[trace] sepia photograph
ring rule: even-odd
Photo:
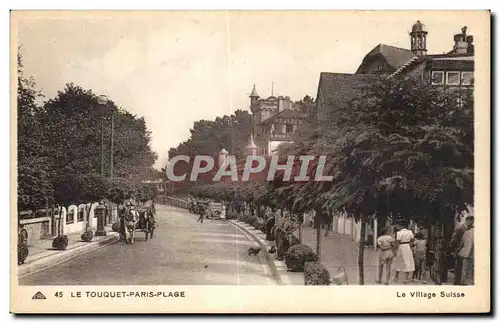
[[[179,312],[192,312],[188,303],[198,302],[212,312],[273,312],[277,311],[374,312],[376,294],[389,298],[380,312],[490,311],[489,109],[490,11],[40,11],[11,11],[11,312],[69,312],[84,308],[91,312],[105,312],[104,301],[120,312],[176,312],[161,303],[180,304]],[[288,295],[297,301],[310,294],[311,310],[290,303],[272,306]],[[328,298],[340,299],[350,307],[328,307]],[[432,300],[448,305],[433,310]],[[358,302],[366,302],[366,309],[352,307]],[[229,298],[224,302],[208,298]]]

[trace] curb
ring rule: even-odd
[[[98,241],[84,244],[74,248],[62,251],[39,258],[28,264],[18,266],[18,279],[24,278],[31,275],[50,268],[65,262],[83,254],[99,249],[108,245],[119,241],[119,234],[114,232],[108,232],[109,236]]]
[[[274,260],[272,256],[267,251],[268,246],[265,241],[256,236],[255,233],[251,232],[248,228],[253,228],[254,230],[258,230],[250,226],[247,228],[241,225],[239,221],[237,222],[234,220],[229,220],[228,223],[234,226],[248,234],[251,237],[258,243],[264,252],[270,269],[278,284],[279,285],[285,285],[282,280],[282,278],[277,268]]]

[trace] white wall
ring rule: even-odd
[[[65,222],[64,233],[67,234],[83,231],[85,228],[85,216],[82,221],[78,221],[78,212],[80,208],[78,206],[74,205],[70,205],[67,210],[65,218]],[[67,224],[67,220],[71,213],[72,215],[73,213],[73,219],[74,219],[73,223],[69,224]]]

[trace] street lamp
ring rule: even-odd
[[[95,210],[97,214],[98,222],[97,227],[96,236],[106,236],[106,232],[105,228],[106,222],[106,207],[100,203],[100,206]],[[103,110],[101,121],[101,174],[104,178],[105,175],[104,168],[104,116],[105,114]],[[107,105],[108,101],[107,96],[103,95],[98,95],[97,100],[98,104],[103,107]],[[111,138],[111,142],[114,140]],[[112,157],[112,151],[111,153],[111,159]],[[112,148],[112,142],[111,145]],[[112,158],[111,161],[112,163]]]
[[[102,114],[101,123],[101,175],[104,176],[104,113]],[[107,97],[104,95],[99,95],[97,99],[98,104],[102,106],[106,105],[108,101]]]
[[[111,129],[110,152],[110,178],[113,178],[114,162],[114,127],[114,113],[111,113]],[[101,150],[102,148],[101,155],[101,172],[103,176],[104,174],[104,129],[103,121],[104,123],[104,117],[101,124]],[[99,95],[97,100],[99,104],[103,106],[107,104],[109,100],[108,100],[107,96],[103,95]]]

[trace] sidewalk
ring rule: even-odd
[[[358,256],[358,244],[349,236],[330,232],[328,236],[324,238],[325,230],[321,230],[322,242],[321,262],[329,271],[332,277],[336,275],[339,268],[342,266],[346,269],[349,285],[359,285]],[[371,247],[365,247],[364,252],[364,285],[372,285],[376,283],[378,272],[378,253]],[[303,244],[308,245],[316,253],[316,230],[310,227],[303,227],[302,232]],[[294,233],[298,237],[298,230]]]
[[[66,250],[57,250],[51,247],[54,239],[55,238],[39,240],[36,244],[28,245],[29,254],[23,265],[18,265],[18,278],[26,276],[54,266],[60,263],[82,254],[99,248],[111,243],[118,241],[119,237],[118,233],[112,231],[111,226],[106,226],[107,236],[94,236],[91,242],[85,242],[81,240],[81,234],[84,232],[76,232],[67,235],[68,239],[68,245]]]
[[[332,277],[338,274],[338,270],[343,266],[346,271],[349,285],[359,285],[359,272],[357,263],[358,259],[358,244],[349,236],[330,232],[328,236],[324,237],[324,229],[322,232],[322,243],[321,262],[329,271]],[[271,270],[277,274],[280,284],[287,285],[304,285],[304,274],[288,271],[284,262],[276,260],[275,255],[265,253],[269,260]],[[371,247],[365,247],[364,254],[364,285],[375,285],[378,277],[378,252]],[[255,238],[263,248],[269,251],[271,244],[265,240],[265,234],[245,223],[237,220],[230,220],[229,222],[244,230]],[[309,246],[315,253],[316,249],[316,230],[310,227],[306,227],[302,229],[303,243]],[[405,277],[400,277],[400,283],[392,283],[392,285],[402,285],[402,281]],[[424,285],[420,282],[410,282],[410,285]],[[434,285],[429,276],[427,283],[430,285]],[[442,284],[447,285],[451,284],[449,281]],[[294,233],[298,238],[298,230]]]
[[[358,243],[353,240],[351,236],[329,232],[328,236],[324,238],[325,230],[322,230],[322,241],[321,262],[329,271],[331,276],[337,275],[339,267],[343,266],[346,270],[348,278],[349,285],[359,285],[359,272],[357,263],[358,259]],[[364,252],[364,285],[375,285],[378,278],[378,252],[371,247],[365,247]],[[316,230],[310,227],[302,228],[303,243],[311,247],[316,253]],[[427,276],[427,285],[435,285],[428,273]],[[392,285],[399,285],[403,284],[404,276],[401,275],[399,283],[391,282]],[[420,280],[413,282],[409,282],[410,285],[424,285]],[[452,285],[452,278],[447,281],[442,283],[442,285]],[[298,229],[294,234],[298,237]],[[385,279],[385,268],[384,275],[383,279]],[[391,276],[394,277],[394,271]]]

